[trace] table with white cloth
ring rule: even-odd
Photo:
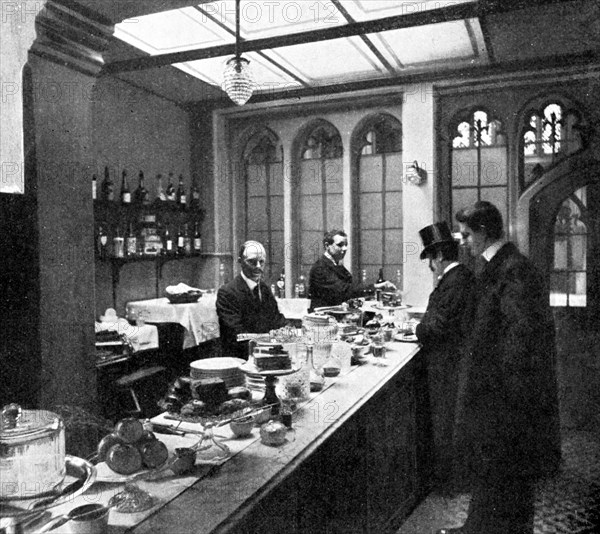
[[[126,309],[127,317],[132,320],[141,319],[148,323],[178,323],[185,329],[183,344],[184,349],[190,348],[219,337],[219,327],[216,309],[216,294],[202,294],[198,302],[182,304],[171,304],[167,298],[161,298],[127,302]],[[310,299],[285,299],[277,298],[278,308],[287,319],[302,319],[307,312],[310,305]]]
[[[385,360],[372,358],[360,366],[352,366],[348,372],[335,378],[327,378],[325,388],[299,405],[293,416],[293,429],[284,445],[277,447],[262,444],[257,426],[246,438],[234,438],[228,426],[214,428],[231,450],[232,456],[218,467],[197,464],[195,472],[185,476],[166,476],[154,481],[138,481],[139,485],[157,497],[157,505],[147,512],[126,515],[111,509],[108,534],[128,532],[139,534],[183,532],[210,533],[287,532],[394,532],[427,491],[427,436],[421,411],[425,404],[417,344],[390,342]],[[64,513],[79,504],[90,502],[106,502],[123,487],[123,483],[96,483],[90,490],[53,514]],[[170,449],[193,444],[197,436],[169,436],[158,434]]]
[[[127,302],[126,313],[128,318],[140,318],[148,323],[176,323],[181,325],[184,329],[183,349],[191,348],[205,342],[219,337],[219,328],[216,310],[216,294],[202,294],[198,301],[193,303],[175,304],[170,303],[166,297],[161,298]]]

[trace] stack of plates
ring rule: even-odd
[[[246,382],[245,384],[247,388],[252,390],[264,392],[265,390],[265,385],[264,378],[258,374],[255,374],[246,372]]]
[[[217,357],[194,361],[190,363],[190,376],[194,379],[217,378],[223,379],[227,388],[245,385],[244,374],[239,367],[246,362],[240,358],[226,357]]]

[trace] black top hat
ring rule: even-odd
[[[423,242],[424,248],[420,255],[421,260],[425,259],[430,254],[435,251],[436,246],[439,244],[449,242],[454,242],[454,239],[452,235],[451,230],[447,223],[445,221],[436,223],[425,227],[418,231]]]

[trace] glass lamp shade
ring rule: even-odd
[[[249,62],[247,59],[240,57],[233,57],[227,61],[224,72],[223,88],[233,102],[240,106],[245,104],[250,98],[254,90],[255,86]]]

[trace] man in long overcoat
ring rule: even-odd
[[[531,262],[512,243],[504,241],[502,218],[498,209],[490,202],[480,201],[456,215],[462,236],[474,256],[482,256],[486,263],[478,277],[478,304],[472,331],[466,379],[460,392],[462,434],[472,453],[473,486],[467,521],[460,529],[442,529],[439,533],[498,534],[529,534],[533,533],[534,489],[536,480],[555,471],[560,461],[560,440],[556,375],[554,328],[547,290],[539,273]]]

